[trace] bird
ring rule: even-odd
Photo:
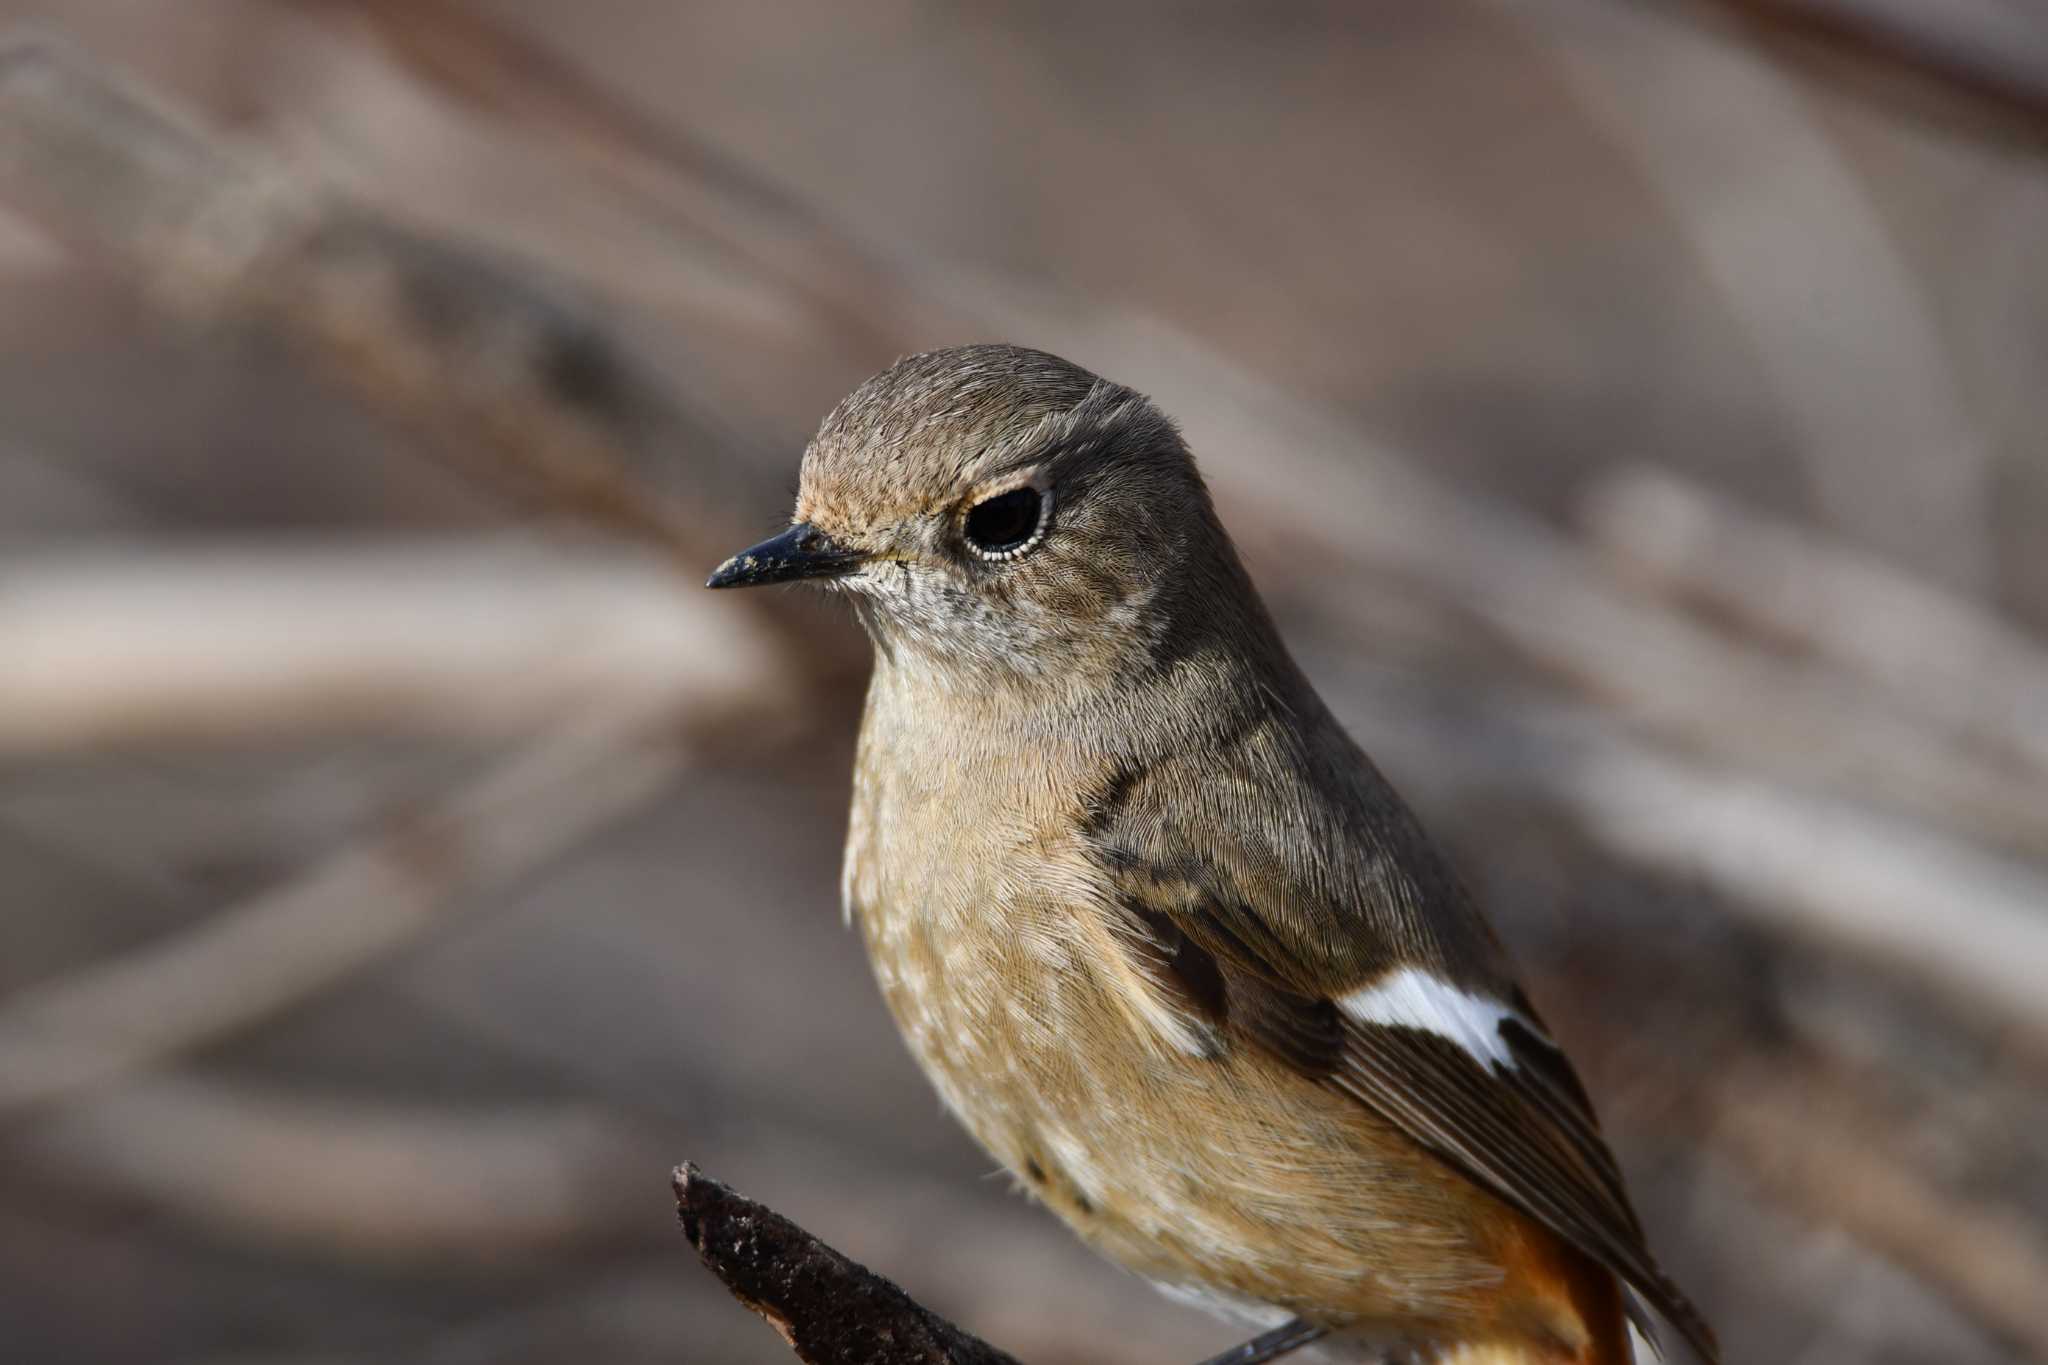
[[[1098,1251],[1162,1287],[1261,1329],[1215,1362],[1255,1365],[1312,1345],[1338,1359],[1445,1365],[1616,1365],[1633,1359],[1629,1323],[1651,1338],[1661,1317],[1707,1361],[1719,1360],[1712,1329],[1655,1262],[1584,1087],[1520,985],[1501,940],[1409,807],[1341,726],[1293,658],[1232,544],[1180,429],[1147,397],[1042,350],[980,343],[902,358],[838,402],[804,451],[792,524],[718,566],[707,585],[817,584],[850,601],[875,651],[856,752],[842,889],[891,1015],[946,1106],[1019,1183]]]

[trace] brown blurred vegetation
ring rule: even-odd
[[[2048,1357],[2048,271],[2048,19],[1998,0],[1380,5],[536,4],[513,0],[8,0],[0,70],[0,1332],[7,1358],[51,1362],[778,1361],[784,1348],[697,1269],[672,1227],[668,1167],[687,1155],[1032,1363],[1193,1360],[1230,1334],[1100,1265],[988,1173],[909,1065],[837,915],[836,860],[864,650],[846,622],[795,593],[732,602],[695,589],[710,564],[782,518],[806,432],[843,391],[902,352],[984,338],[1043,345],[1150,392],[1180,418],[1303,662],[1478,883],[1586,1072],[1665,1262],[1715,1317],[1733,1361],[1983,1362]]]

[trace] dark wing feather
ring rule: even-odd
[[[1602,1137],[1582,1085],[1561,1051],[1537,1030],[1511,1016],[1500,1030],[1517,1064],[1484,1066],[1459,1044],[1428,1029],[1359,1023],[1344,1016],[1329,995],[1300,993],[1291,970],[1285,983],[1257,957],[1247,954],[1240,934],[1219,932],[1219,920],[1201,914],[1179,917],[1152,912],[1151,930],[1182,963],[1214,955],[1202,974],[1225,982],[1222,1009],[1235,1031],[1301,1072],[1363,1103],[1485,1187],[1617,1274],[1710,1361],[1718,1358],[1712,1331],[1650,1255],[1617,1166]],[[1654,1336],[1653,1326],[1639,1318],[1638,1325]]]
[[[1419,1029],[1353,1026],[1344,1067],[1332,1083],[1390,1119],[1487,1188],[1542,1223],[1618,1275],[1709,1360],[1718,1358],[1713,1333],[1682,1292],[1661,1272],[1647,1248],[1615,1166],[1589,1109],[1562,1106],[1557,1092],[1518,1066],[1484,1068],[1458,1045]]]
[[[1654,1262],[1583,1087],[1562,1053],[1539,1030],[1489,930],[1406,811],[1365,759],[1337,733],[1302,748],[1292,726],[1270,719],[1238,724],[1193,772],[1176,757],[1117,776],[1093,811],[1088,830],[1138,935],[1154,944],[1153,965],[1184,980],[1181,997],[1201,1001],[1208,1020],[1370,1108],[1481,1185],[1615,1273],[1710,1360],[1719,1359],[1710,1328]],[[1516,1010],[1499,1025],[1512,1064],[1484,1062],[1451,1038],[1423,1027],[1359,1022],[1336,1003],[1411,964]]]

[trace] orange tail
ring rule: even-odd
[[[1531,1343],[1475,1343],[1453,1347],[1431,1358],[1433,1365],[1562,1365],[1566,1362],[1596,1362],[1605,1365],[1611,1360],[1616,1365],[1630,1365],[1632,1359],[1625,1338],[1619,1356],[1558,1354],[1559,1348]]]
[[[1634,1358],[1620,1281],[1611,1273],[1543,1229],[1525,1223],[1518,1253],[1509,1256],[1504,1312],[1497,1325],[1503,1336],[1490,1341],[1476,1341],[1450,1348],[1439,1356],[1440,1365],[1633,1365]]]

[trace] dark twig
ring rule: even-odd
[[[672,1175],[679,1219],[704,1263],[743,1304],[761,1316],[783,1336],[799,1359],[812,1365],[1019,1365],[1015,1358],[966,1333],[912,1300],[901,1288],[843,1256],[789,1220],[744,1197],[685,1162]]]
[[[1201,1365],[1265,1365],[1310,1345],[1326,1336],[1326,1330],[1296,1317],[1234,1348],[1201,1363]]]

